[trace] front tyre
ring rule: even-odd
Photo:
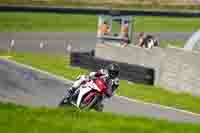
[[[89,100],[85,100],[85,97],[81,103],[79,108],[83,110],[88,110],[94,108],[92,107],[96,107],[94,106],[98,103],[99,97],[96,93],[90,97]]]

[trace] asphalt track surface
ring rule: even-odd
[[[69,43],[70,42],[75,50],[87,51],[92,49],[95,48],[96,40],[96,33],[87,32],[83,33],[69,32],[71,33],[63,32],[0,32],[0,49],[7,49],[9,45],[11,40],[15,40],[15,49],[16,51],[37,52],[45,52],[55,54],[65,54],[66,51],[65,48]],[[190,37],[192,33],[188,32],[159,32],[155,33],[148,33],[154,35],[160,40],[181,40],[186,41]],[[43,49],[39,49],[39,44],[40,44],[42,40],[43,42],[47,41],[47,47]],[[138,32],[134,37],[136,42],[138,34]]]
[[[70,87],[71,82],[66,81],[58,79],[51,75],[40,72],[27,68],[23,66],[16,65],[15,63],[7,61],[0,59],[0,100],[5,101],[16,102],[14,103],[36,106],[49,106],[55,107],[61,99],[66,91],[66,89]],[[10,40],[17,40],[15,43],[15,51],[41,52],[45,52],[53,54],[65,54],[64,45],[71,39],[73,47],[84,51],[95,47],[95,42],[96,42],[94,33],[0,33],[0,48],[7,48]],[[131,115],[144,116],[156,118],[161,119],[166,119],[174,121],[185,122],[200,122],[200,115],[189,113],[182,111],[174,109],[162,107],[156,105],[141,103],[143,102],[134,101],[121,97],[115,96],[110,100],[105,100],[105,107],[104,111],[108,112],[112,112],[120,114]],[[192,33],[174,33],[174,35],[171,33],[155,33],[157,34],[171,40],[179,38],[180,39],[187,39]],[[48,47],[44,48],[43,49],[39,48],[39,44],[43,40],[48,40]]]
[[[9,39],[13,38],[11,39],[29,40],[40,39],[57,40],[72,40],[83,41],[89,43],[94,43],[95,41],[96,33],[90,32],[0,32],[0,39],[2,40]],[[157,37],[161,40],[184,40],[188,39],[191,35],[193,33],[189,32],[144,32],[147,34],[151,34]],[[135,38],[140,34],[138,33],[133,34],[134,39]]]
[[[43,106],[56,107],[59,102],[65,93],[67,88],[71,87],[71,82],[57,77],[28,67],[23,65],[18,64],[15,62],[4,59],[0,59],[0,100],[5,101],[13,102],[19,104],[27,105],[32,106]],[[152,118],[163,119],[180,122],[189,122],[200,123],[200,115],[183,112],[178,110],[170,109],[162,107],[135,101],[130,100],[122,97],[115,96],[109,100],[105,100],[104,105],[105,105],[104,112],[111,112],[120,114],[129,115],[144,116]]]

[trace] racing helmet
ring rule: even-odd
[[[118,64],[112,63],[113,64],[109,64],[106,68],[106,69],[108,72],[109,77],[111,78],[115,78],[119,76],[120,68]]]

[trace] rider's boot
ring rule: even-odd
[[[74,87],[70,88],[67,92],[68,92],[66,96],[65,94],[65,96],[61,102],[60,101],[59,106],[62,106],[69,103],[72,99],[72,97],[74,93],[76,90],[76,88],[72,88]]]
[[[72,86],[69,90],[69,94],[70,96],[73,95],[77,88],[73,87]]]
[[[70,95],[74,93],[75,92],[77,88],[73,87],[71,87],[69,91]]]
[[[68,90],[68,94],[66,98],[70,100],[76,90],[76,88],[72,87]]]

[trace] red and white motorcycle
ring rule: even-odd
[[[106,93],[107,89],[106,85],[103,79],[99,78],[92,80],[90,80],[80,85],[80,86],[70,98],[68,97],[70,96],[65,96],[60,103],[59,106],[72,105],[81,109],[85,109],[83,110],[90,109],[95,109],[97,111],[103,111],[103,109],[102,100],[103,100]]]

